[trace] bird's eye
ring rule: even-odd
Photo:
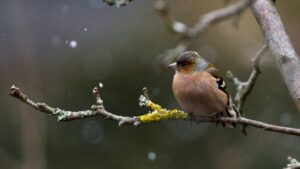
[[[186,61],[179,61],[181,62],[177,62],[177,64],[179,67],[183,67],[189,65],[190,63]]]
[[[178,67],[182,67],[183,65],[181,62],[177,62]]]

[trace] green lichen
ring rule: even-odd
[[[146,106],[147,107],[153,110],[150,113],[139,116],[138,115],[139,120],[143,123],[155,122],[163,120],[174,119],[186,119],[188,118],[188,114],[186,112],[179,110],[175,109],[169,110],[162,108],[161,106],[150,101],[147,101]]]

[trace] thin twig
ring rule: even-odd
[[[111,6],[121,7],[125,6],[131,2],[132,1],[134,0],[102,0],[103,2]]]
[[[282,169],[299,169],[300,167],[300,163],[295,159],[289,156],[288,158],[289,164],[288,162],[287,167],[286,167]]]
[[[253,69],[247,81],[243,82],[241,81],[236,77],[235,77],[231,71],[227,71],[227,78],[231,79],[236,87],[236,91],[234,99],[235,103],[234,107],[238,110],[238,112],[242,114],[242,110],[247,97],[249,95],[253,88],[255,83],[258,76],[261,72],[259,65],[259,63],[263,54],[267,47],[267,45],[263,45],[258,51],[253,59]],[[242,128],[242,130],[244,134],[247,134],[247,125],[243,125]]]
[[[160,16],[164,22],[168,30],[172,33],[182,34],[186,33],[187,29],[187,25],[174,19],[173,15],[170,12],[170,10],[165,0],[157,0],[154,5],[155,10],[158,11],[158,12]]]
[[[176,119],[187,120],[189,119],[186,113],[179,110],[167,110],[156,104],[144,96],[142,95],[140,99],[140,104],[149,107],[153,111],[147,114],[135,117],[130,117],[117,115],[107,111],[102,104],[104,102],[100,102],[92,106],[91,110],[79,111],[68,111],[57,108],[54,108],[44,103],[37,103],[28,98],[19,88],[13,85],[9,94],[14,97],[20,100],[26,104],[42,112],[52,115],[58,116],[58,121],[66,121],[73,120],[99,115],[107,119],[113,120],[118,122],[119,126],[126,124],[137,126],[147,123],[170,119]],[[210,122],[214,123],[219,122],[225,123],[246,125],[256,127],[268,131],[276,132],[280,133],[293,135],[300,136],[300,129],[293,128],[274,125],[242,117],[237,118],[231,117],[220,117],[218,120],[214,117],[196,117],[196,122]],[[101,100],[99,92],[97,87],[92,90],[97,100]]]
[[[244,82],[239,80],[238,78],[234,76],[232,72],[230,71],[227,72],[227,78],[231,79],[234,84],[236,87],[236,93],[234,98],[235,104],[236,107],[239,112],[241,112],[246,99],[249,94],[252,90],[258,76],[261,72],[260,68],[259,67],[259,63],[267,47],[267,45],[263,45],[256,54],[254,58],[253,59],[253,69],[247,81]]]

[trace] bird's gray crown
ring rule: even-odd
[[[196,64],[196,65],[195,69],[199,71],[200,71],[204,70],[208,68],[209,63],[196,52],[194,51],[186,51],[179,56],[176,61],[178,67],[183,66],[184,66],[192,64]]]

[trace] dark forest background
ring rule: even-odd
[[[11,84],[17,85],[34,100],[46,102],[50,105],[71,110],[81,110],[89,108],[95,102],[91,90],[101,81],[104,85],[101,94],[107,109],[117,114],[133,116],[147,113],[147,109],[138,107],[138,99],[144,85],[149,88],[152,100],[168,108],[179,108],[171,92],[171,80],[174,72],[160,66],[160,55],[166,50],[176,45],[178,37],[169,33],[161,19],[152,6],[155,1],[137,0],[125,7],[119,8],[107,6],[100,0],[26,0],[1,0],[0,5],[0,138],[0,168],[60,169],[143,168],[171,168],[175,169],[190,168],[238,169],[267,168],[282,168],[287,162],[286,157],[290,155],[300,160],[299,137],[267,132],[249,127],[249,135],[245,136],[237,129],[226,129],[210,124],[192,124],[187,121],[169,121],[145,125],[137,128],[132,126],[117,127],[117,123],[96,117],[69,122],[57,122],[56,118],[36,111],[23,104],[8,95]],[[229,70],[242,79],[246,80],[252,68],[251,59],[265,41],[253,15],[248,10],[240,16],[238,25],[234,24],[237,18],[233,17],[214,26],[193,42],[189,49],[197,51],[204,57],[218,67],[224,73]],[[300,128],[300,117],[283,82],[272,57],[267,53],[262,60],[262,72],[244,108],[244,113],[250,118],[272,123]],[[169,0],[171,10],[177,20],[193,25],[202,14],[226,5],[224,1]],[[300,52],[300,22],[299,0],[278,1],[276,5],[288,32],[298,53]],[[233,85],[228,81],[230,92],[234,93]]]

